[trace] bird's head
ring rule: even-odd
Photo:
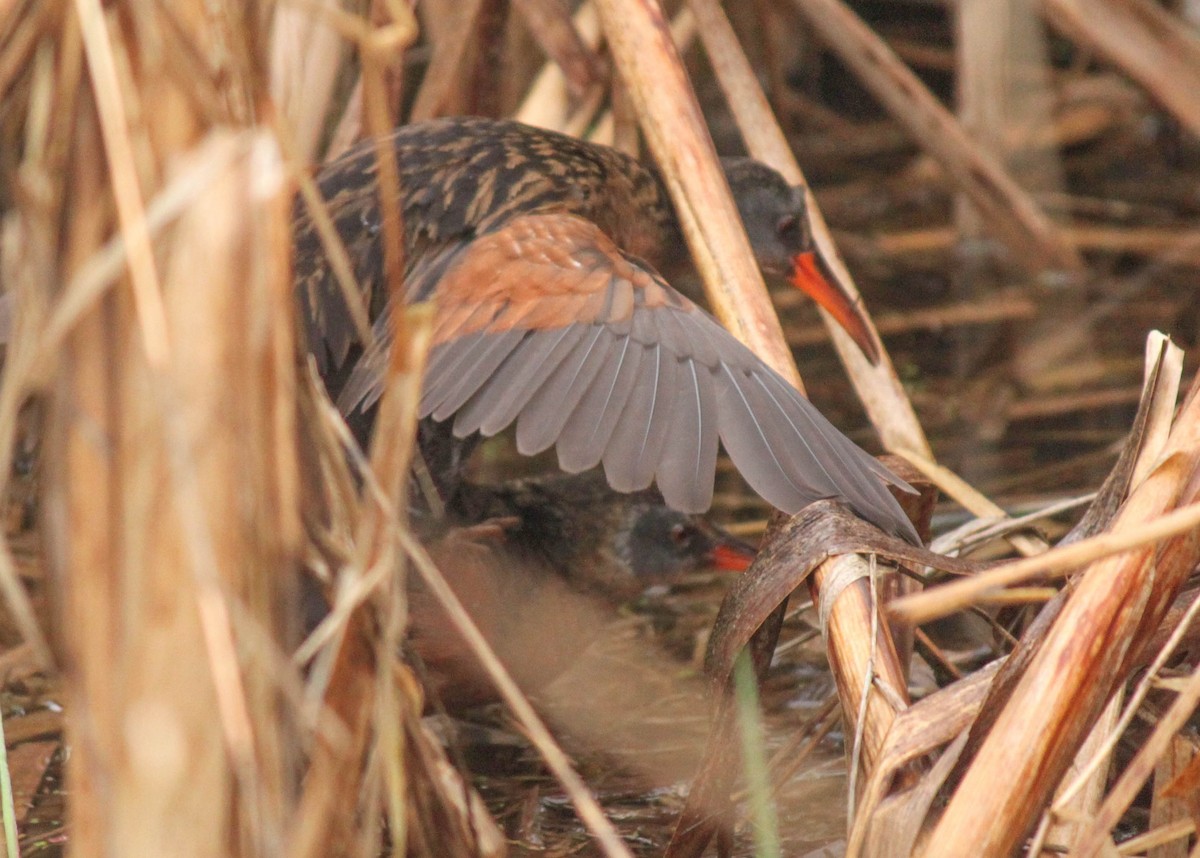
[[[601,472],[594,470],[578,474],[561,474],[511,482],[474,493],[488,500],[486,511],[475,511],[474,518],[512,517],[506,544],[518,555],[536,558],[545,568],[554,570],[576,589],[615,604],[636,597],[650,586],[674,583],[689,574],[702,571],[745,571],[755,555],[754,549],[701,516],[683,513],[669,508],[656,488],[621,494],[609,488]]]
[[[682,513],[667,507],[656,491],[651,490],[630,496],[624,526],[616,532],[614,552],[622,558],[636,580],[644,586],[656,583],[671,583],[690,573],[709,570],[741,572],[748,568],[755,555],[754,548],[724,531],[702,516]]]
[[[805,190],[802,186],[792,186],[776,171],[761,162],[747,158],[723,158],[722,164],[757,261],[765,276],[785,279],[802,290],[831,314],[848,333],[872,363],[878,362],[878,351],[858,304],[838,281],[816,247],[812,234]]]

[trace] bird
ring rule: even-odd
[[[668,506],[689,513],[710,506],[719,441],[752,489],[777,508],[792,514],[817,499],[836,498],[882,529],[917,544],[917,533],[886,486],[912,489],[842,434],[792,386],[693,302],[667,283],[689,265],[686,245],[664,181],[658,171],[614,149],[508,120],[454,117],[402,125],[388,139],[398,159],[400,188],[381,188],[374,140],[360,144],[319,171],[316,182],[350,258],[373,326],[374,345],[364,347],[332,272],[331,263],[308,208],[298,200],[294,216],[295,278],[305,339],[328,390],[361,439],[367,437],[380,386],[389,336],[380,193],[392,196],[404,218],[404,301],[435,301],[432,342],[421,395],[422,450],[435,458],[431,471],[453,473],[446,490],[453,492],[464,450],[457,440],[494,435],[516,422],[516,448],[527,456],[555,447],[560,467],[571,474],[602,466],[610,487],[629,493],[656,483]],[[833,311],[871,357],[874,347],[857,306],[825,276],[809,230],[803,188],[789,186],[777,172],[749,158],[721,160],[756,258],[765,275],[788,277]]]
[[[503,663],[526,693],[539,690],[570,667],[587,647],[601,637],[617,605],[628,602],[652,586],[674,584],[696,571],[744,572],[756,554],[753,547],[712,524],[707,518],[671,509],[654,488],[631,493],[615,493],[596,470],[578,474],[555,474],[492,484],[463,483],[449,505],[438,532],[421,534],[430,554]],[[496,693],[490,680],[432,595],[410,575],[406,651],[423,676],[427,698],[451,711],[495,701]]]

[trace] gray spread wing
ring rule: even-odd
[[[778,508],[793,513],[817,499],[837,498],[883,529],[916,541],[916,533],[885,485],[908,486],[838,431],[798,392],[702,310],[673,290],[645,265],[621,253],[592,223],[562,215],[520,217],[503,229],[474,240],[443,273],[437,287],[434,345],[428,361],[420,416],[451,420],[455,435],[494,434],[516,422],[518,450],[531,455],[556,445],[561,467],[574,473],[601,464],[612,487],[625,491],[639,490],[656,480],[668,504],[683,511],[702,511],[711,504],[718,438],[751,487]],[[365,355],[338,402],[344,410],[369,407],[379,395],[379,356]]]

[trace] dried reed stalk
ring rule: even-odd
[[[1075,224],[1061,226],[1062,239],[1078,250],[1114,253],[1124,253],[1176,259],[1182,264],[1200,265],[1200,240],[1193,229],[1174,227],[1130,227],[1099,224]],[[959,237],[952,227],[931,227],[916,230],[881,233],[871,240],[880,252],[890,255],[914,255],[949,252]]]
[[[637,118],[628,94],[618,80],[613,80],[611,88],[611,106],[602,110],[591,127],[585,127],[584,120],[592,111],[590,104],[586,104],[574,113],[567,128],[568,132],[584,135],[592,141],[620,147],[628,154],[637,157],[640,153],[640,145],[637,141]],[[696,38],[696,22],[690,8],[685,6],[670,21],[671,37],[681,57],[686,57]],[[617,114],[621,114],[621,120],[617,120]]]
[[[1080,0],[1041,0],[1041,6],[1051,23],[1070,37],[1101,53],[1146,88],[1148,92],[1194,134],[1200,133],[1200,40],[1177,16],[1146,0],[1100,0],[1085,3]]]
[[[1011,21],[1017,13],[1017,0],[998,0],[998,2],[964,2],[958,5],[954,16],[955,34],[955,89],[958,119],[964,129],[982,150],[991,153],[1002,166],[1008,167],[1008,153],[1004,145],[1004,135],[1010,91],[1005,70],[1013,49]],[[986,227],[970,203],[969,198],[964,195],[955,202],[955,227],[958,238],[978,238],[985,234]]]
[[[1164,758],[1173,740],[1186,725],[1200,703],[1200,668],[1193,668],[1192,672],[1177,689],[1178,693],[1165,714],[1158,722],[1148,740],[1142,745],[1107,795],[1095,816],[1089,820],[1080,837],[1076,853],[1082,856],[1098,855],[1106,845],[1111,845],[1110,831],[1116,826],[1142,786],[1154,771],[1156,764]]]
[[[46,497],[59,601],[58,625],[67,666],[69,763],[76,854],[267,854],[279,851],[291,806],[294,736],[281,719],[285,618],[300,536],[296,497],[290,284],[286,266],[288,193],[278,152],[268,137],[251,131],[207,133],[218,122],[230,128],[245,120],[249,93],[263,91],[246,60],[260,35],[255,9],[213,3],[207,20],[143,7],[121,15],[85,0],[40,8],[23,22],[43,60],[23,72],[30,120],[23,142],[4,141],[25,158],[23,169],[59,178],[38,200],[25,196],[8,225],[33,241],[11,269],[29,310],[52,303],[64,282],[77,299],[78,276],[108,267],[97,291],[68,324],[51,331],[31,327],[45,316],[32,311],[24,337],[61,337],[62,346],[35,345],[54,377],[52,420],[45,451],[49,480]],[[175,196],[172,225],[155,220],[149,196],[202,161],[213,168],[208,181]],[[210,62],[221,53],[221,76]]]
[[[856,736],[854,748],[860,772],[867,775],[874,771],[895,717],[909,705],[907,683],[912,641],[910,625],[890,625],[879,602],[896,591],[895,570],[885,569],[886,577],[876,582],[873,569],[866,575],[859,565],[874,562],[858,557],[839,557],[820,565],[809,580],[809,591],[818,609],[830,667],[837,684],[847,734]],[[926,539],[936,498],[936,488],[909,467],[897,471],[921,492],[917,496],[897,495],[906,511]],[[859,796],[851,794],[851,803],[857,802]]]
[[[728,105],[736,120],[750,154],[779,171],[789,183],[807,188],[808,184],[776,119],[727,17],[716,0],[691,0],[690,5],[696,15],[699,32]],[[878,365],[872,366],[844,330],[822,309],[822,316],[861,400],[886,449],[890,451],[910,450],[932,459],[932,451],[872,322],[864,308],[867,326],[881,356]],[[835,245],[814,196],[808,191],[807,204],[815,242],[844,290],[861,303],[856,286]]]
[[[809,583],[814,602],[822,605],[823,629],[831,671],[837,683],[848,738],[854,736],[851,750],[861,771],[869,774],[877,763],[884,740],[897,714],[908,706],[906,674],[874,594],[878,586],[873,569],[865,569],[871,561],[855,556],[847,556],[825,563],[815,571]],[[846,575],[854,579],[842,589],[837,589],[832,583]]]
[[[781,374],[799,386],[799,376],[761,278],[688,79],[657,3],[652,0],[596,0],[603,29],[622,80],[630,93],[650,149],[660,167],[683,226],[683,230],[715,314],[729,330]]]
[[[1002,588],[1015,586],[1034,580],[1047,580],[1065,576],[1087,564],[1137,551],[1155,542],[1185,534],[1200,525],[1200,506],[1190,505],[1164,514],[1143,526],[1126,532],[1106,533],[1057,548],[1037,556],[1017,561],[907,597],[889,606],[889,613],[894,617],[916,624],[922,624],[949,615],[981,601]]]
[[[922,833],[921,823],[946,779],[956,780],[955,773],[968,764],[975,732],[985,737],[994,713],[1004,706],[1016,677],[1020,676],[1057,612],[1045,610],[1026,632],[1016,652],[940,691],[900,714],[887,738],[881,763],[872,773],[857,822],[850,833],[849,854],[857,854],[865,848],[867,854],[909,854]],[[1125,497],[1131,476],[1137,473],[1143,460],[1157,461],[1165,441],[1155,425],[1164,420],[1169,423],[1169,406],[1175,399],[1178,355],[1161,336],[1151,336],[1147,346],[1146,395],[1118,463],[1075,533],[1084,534],[1106,526],[1116,504]],[[885,796],[902,767],[938,749],[957,736],[957,740],[944,750],[937,764],[921,777],[916,787]],[[1111,743],[1078,760],[1081,769],[1089,765],[1091,756],[1102,760],[1111,749]],[[1074,786],[1062,790],[1064,802],[1079,794]],[[1105,731],[1111,737],[1123,732],[1126,721]],[[1096,734],[1097,745],[1106,737]],[[1087,799],[1094,801],[1095,791]]]
[[[424,3],[425,21],[430,30],[429,37],[434,46],[432,58],[410,112],[409,121],[418,121],[462,111],[460,103],[465,97],[463,92],[468,83],[465,74],[469,51],[483,17],[487,0],[438,0]]]
[[[354,557],[349,568],[343,570],[342,593],[348,595],[353,584],[362,584],[352,595],[357,604],[347,609],[333,657],[333,668],[325,693],[324,727],[320,728],[300,807],[301,826],[292,847],[296,855],[318,856],[349,851],[356,828],[355,814],[341,813],[338,809],[362,778],[361,761],[371,742],[381,740],[402,721],[396,704],[381,707],[380,701],[393,700],[393,667],[404,623],[403,578],[394,571],[400,559],[395,528],[403,528],[408,468],[413,449],[420,382],[430,335],[430,315],[426,310],[399,321],[389,363],[384,396],[381,401],[371,462],[373,492],[366,494],[358,518]],[[393,807],[390,813],[394,837],[405,830],[403,813]],[[403,759],[403,747],[385,748],[391,760]],[[345,740],[336,740],[338,725],[346,728]],[[396,315],[408,315],[400,303]]]
[[[1086,830],[1084,821],[1093,818],[1100,807],[1108,780],[1112,746],[1118,737],[1119,718],[1124,699],[1123,689],[1118,689],[1108,701],[1092,729],[1080,747],[1061,784],[1049,812],[1045,814],[1039,828],[1039,834],[1044,830],[1046,841],[1069,851],[1075,851]],[[1069,795],[1063,796],[1063,787],[1071,784],[1082,772],[1081,788]],[[1098,758],[1102,763],[1093,766],[1090,774],[1083,773],[1084,768]],[[1039,854],[1040,848],[1036,837],[1029,853]]]
[[[78,854],[109,854],[103,844],[120,844],[123,854],[216,854],[278,852],[289,808],[291,762],[279,729],[278,652],[256,650],[250,642],[282,642],[290,559],[298,554],[299,529],[293,437],[291,299],[286,263],[288,202],[279,155],[266,137],[214,137],[207,145],[229,149],[228,168],[206,192],[195,197],[164,248],[168,361],[160,370],[148,367],[122,295],[80,322],[61,367],[56,420],[47,453],[58,477],[47,502],[66,511],[57,524],[65,553],[60,571],[65,593],[62,622],[71,694],[67,725],[74,749],[69,770]],[[97,448],[98,430],[112,440]],[[102,196],[101,176],[91,184]]]
[[[1013,850],[1030,828],[1112,690],[1127,676],[1129,657],[1157,625],[1200,554],[1200,533],[1193,529],[1152,546],[1095,563],[1084,572],[1064,608],[1013,691],[930,838],[926,855],[960,855],[965,849],[1003,855]],[[1196,501],[1196,472],[1200,465],[1200,398],[1193,389],[1168,440],[1167,456],[1126,502],[1113,527],[1114,532],[1135,531],[1175,507]]]
[[[409,466],[413,453],[421,377],[429,344],[431,314],[428,309],[410,310],[397,299],[392,314],[393,342],[376,422],[370,462],[371,486],[356,517],[353,558],[339,576],[339,595],[355,591],[353,604],[339,607],[338,638],[325,657],[333,663],[324,695],[326,706],[300,809],[301,826],[294,841],[294,851],[302,856],[348,852],[361,825],[355,814],[338,813],[338,805],[347,794],[361,793],[364,784],[378,788],[396,849],[405,850],[408,817],[406,759],[421,760],[421,755],[406,756],[405,736],[415,734],[413,705],[395,681],[395,663],[407,621],[404,578],[396,531],[405,527]],[[377,141],[385,282],[371,286],[402,296],[404,226],[393,189],[400,186],[395,153],[385,136],[394,125],[389,79],[396,53],[416,35],[407,6],[399,5],[397,19],[360,33],[362,119]],[[368,802],[361,810],[369,833],[379,809]],[[345,741],[333,741],[337,726],[348,728]],[[365,772],[360,767],[365,754],[370,763]],[[455,841],[447,832],[446,847]]]
[[[1006,514],[1001,508],[964,480],[946,468],[928,459],[906,452],[900,452],[900,456],[907,460],[914,468],[933,483],[946,495],[980,518],[1004,518]],[[1044,540],[1037,536],[1022,534],[1011,534],[1007,538],[1011,545],[1028,557],[1033,557],[1045,551],[1048,546]],[[903,612],[892,606],[888,609],[893,615],[918,625],[922,622],[909,615],[904,617]],[[925,594],[912,594],[903,598],[906,602],[923,598]]]
[[[902,855],[911,853],[931,798],[911,790],[891,794],[894,781],[922,758],[945,746],[965,731],[982,707],[991,683],[1000,665],[993,663],[932,694],[899,713],[893,722],[863,790],[848,840],[847,855]],[[935,790],[946,774],[930,771],[925,774],[917,788],[922,788],[930,780],[936,780]],[[863,851],[869,841],[873,845]]]
[[[566,127],[571,111],[571,101],[569,97],[567,76],[555,62],[547,60],[534,78],[520,104],[514,112],[512,118],[530,125],[561,131]],[[594,53],[599,43],[599,23],[594,4],[590,2],[583,2],[570,20],[572,28],[587,50]],[[599,106],[604,93],[601,86],[597,85],[577,99],[592,108],[585,111],[589,123]]]
[[[940,162],[958,186],[962,188],[1000,239],[1010,246],[1013,262],[1039,270],[1048,268],[1079,271],[1083,264],[1073,249],[1063,241],[1043,212],[989,154],[974,144],[960,126],[886,44],[871,29],[839,0],[792,0],[813,27],[898,121]]]
[[[584,99],[592,89],[603,84],[606,71],[597,53],[576,28],[568,7],[564,0],[517,0],[515,5],[525,19],[533,36],[562,74],[567,86],[575,98]]]
[[[1194,831],[1189,802],[1183,797],[1173,794],[1166,788],[1174,779],[1185,772],[1196,758],[1196,750],[1193,742],[1176,735],[1170,743],[1170,749],[1155,762],[1154,779],[1155,790],[1151,800],[1149,826],[1151,831],[1184,825]],[[1147,858],[1186,858],[1189,852],[1187,836],[1183,835],[1172,842],[1168,842],[1149,849]]]
[[[285,3],[280,5],[275,15],[271,34],[270,57],[271,96],[284,126],[291,131],[298,160],[309,164],[316,157],[318,144],[330,111],[332,97],[347,54],[347,43],[327,15],[315,14],[313,9]]]
[[[813,602],[819,606],[830,666],[837,683],[848,733],[856,735],[855,748],[862,771],[871,772],[882,743],[898,708],[907,704],[907,667],[912,635],[905,633],[898,651],[888,626],[878,622],[875,582],[861,578],[831,593],[827,590],[850,566],[863,562],[853,558],[837,558],[819,567],[808,581]],[[751,154],[780,170],[790,183],[807,185],[726,16],[715,0],[692,0],[702,40]],[[882,357],[875,370],[828,314],[823,315],[860,394],[885,441],[933,455],[877,335],[871,330]],[[838,254],[810,191],[807,202],[822,255],[837,271],[843,287],[852,295],[858,294]],[[933,497],[928,493],[924,519],[927,525]],[[873,687],[889,690],[887,694],[872,694]],[[908,589],[907,582],[886,589]]]
[[[1065,93],[1053,87],[1044,30],[1034,11],[1035,0],[1003,0],[999,2],[966,2],[957,7],[954,65],[958,113],[964,129],[980,148],[1009,170],[1017,159],[1023,168],[1018,176],[1026,193],[1060,192],[1065,188],[1057,149],[1046,151],[1046,134],[1087,133],[1112,115],[1092,104],[1084,125],[1056,125],[1053,113],[1066,114]],[[959,236],[983,237],[986,227],[966,196],[961,197],[956,213]]]
[[[388,780],[385,795],[391,797],[387,807],[393,837],[402,840],[407,828],[402,796],[406,791],[403,768],[396,768],[406,754],[399,729],[411,704],[396,698],[395,662],[405,622],[404,581],[397,540],[403,530],[409,462],[412,455],[420,380],[429,338],[429,312],[408,312],[398,303],[395,341],[389,362],[387,387],[379,412],[371,460],[371,488],[361,504],[356,537],[356,555],[350,567],[343,570],[339,594],[349,602],[332,675],[325,693],[329,712],[338,714],[350,729],[347,743],[334,742],[324,733],[309,774],[302,816],[310,830],[299,844],[303,854],[320,855],[347,848],[354,823],[352,815],[337,813],[337,805],[357,781],[364,752],[371,749],[371,759]]]

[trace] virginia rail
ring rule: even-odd
[[[693,572],[708,570],[742,571],[750,564],[754,549],[701,518],[670,509],[654,489],[625,494],[613,492],[596,471],[575,475],[559,475],[488,486],[463,484],[446,512],[451,525],[426,541],[431,554],[505,665],[527,692],[540,688],[563,672],[602,633],[614,606],[635,597],[652,585],[673,583]],[[413,582],[409,595],[409,647],[425,670],[428,694],[451,709],[495,700],[493,686],[431,595]]]
[[[658,271],[676,272],[688,259],[678,220],[658,172],[612,149],[509,121],[452,117],[404,126],[391,135],[401,173],[398,197],[405,223],[405,286],[407,301],[435,299],[434,341],[424,381],[421,416],[450,422],[455,436],[492,435],[516,421],[517,447],[525,455],[556,446],[560,467],[574,473],[602,464],[610,485],[621,491],[644,489],[655,479],[668,505],[698,512],[711,504],[718,437],[751,487],[778,508],[792,513],[818,498],[838,498],[884,530],[917,541],[915,531],[884,484],[905,485],[833,427],[807,400],[696,305],[669,286]],[[725,159],[725,170],[758,262],[767,275],[792,276],[867,343],[855,305],[818,275],[802,192],[764,165],[747,159]],[[296,214],[296,275],[310,346],[332,395],[352,422],[372,407],[379,394],[382,350],[363,352],[320,241],[302,206]],[[363,143],[326,167],[317,181],[364,289],[378,342],[388,337],[377,169],[373,142]]]

